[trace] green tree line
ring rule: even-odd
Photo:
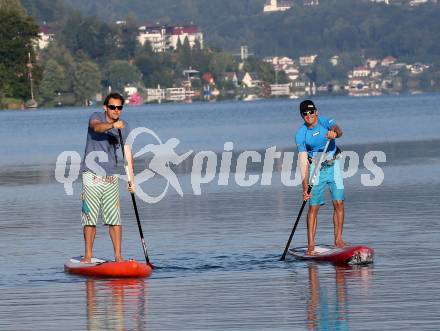
[[[247,44],[257,56],[282,55],[294,57],[311,53],[361,53],[368,56],[381,57],[391,55],[403,60],[412,61],[439,62],[440,49],[440,5],[431,3],[415,7],[400,5],[388,5],[359,0],[321,0],[319,6],[303,7],[300,0],[289,11],[267,14],[261,13],[265,0],[187,0],[183,1],[163,0],[158,7],[156,0],[134,0],[127,1],[113,0],[64,0],[70,5],[78,9],[94,14],[103,19],[120,19],[123,14],[134,13],[138,21],[185,22],[193,22],[199,25],[205,34],[205,39],[210,45],[229,51],[237,51],[241,44]]]
[[[225,71],[237,71],[239,65],[232,55],[195,43],[194,47],[190,46],[188,39],[178,43],[176,49],[161,53],[155,53],[147,42],[143,47],[137,42],[138,24],[133,14],[124,17],[125,24],[103,21],[91,16],[85,16],[76,10],[71,10],[59,1],[54,1],[55,5],[52,9],[46,0],[22,1],[28,6],[27,11],[34,15],[35,20],[29,16],[23,8],[18,0],[0,0],[9,4],[14,3],[13,10],[4,6],[0,8],[0,14],[3,19],[1,36],[5,42],[0,50],[4,55],[0,64],[1,85],[1,95],[17,98],[24,101],[29,97],[29,88],[27,60],[26,55],[31,51],[32,70],[39,103],[48,106],[59,104],[87,104],[99,92],[111,90],[122,91],[127,84],[143,87],[155,87],[159,85],[166,87],[180,86],[181,81],[187,78],[183,74],[184,70],[190,68],[196,69],[202,74],[208,72],[213,75],[220,88]],[[55,34],[54,39],[47,48],[35,53],[33,45],[38,32],[38,27],[35,21],[47,17],[56,18],[60,14],[59,20],[39,22]],[[274,72],[269,70],[267,65],[255,60],[251,69],[261,72],[268,80],[273,80]],[[14,40],[10,33],[20,35],[21,42],[7,43],[7,40]],[[19,70],[6,61],[7,57],[19,66]]]

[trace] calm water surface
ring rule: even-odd
[[[129,281],[89,279],[68,275],[63,272],[63,263],[68,257],[82,254],[82,237],[80,223],[80,182],[74,184],[74,196],[65,195],[63,186],[54,180],[55,161],[60,151],[71,150],[83,154],[88,116],[93,109],[68,109],[16,112],[0,112],[0,136],[2,157],[0,163],[0,330],[351,330],[440,330],[440,226],[439,171],[440,133],[435,124],[440,121],[440,96],[429,95],[413,97],[347,98],[316,99],[323,115],[332,115],[346,132],[340,142],[345,149],[357,151],[362,158],[368,150],[383,150],[387,156],[387,163],[381,164],[386,178],[380,187],[361,186],[361,175],[370,173],[363,167],[346,182],[346,214],[345,239],[350,243],[368,245],[376,249],[375,265],[364,267],[341,267],[292,261],[278,262],[301,203],[299,187],[287,187],[280,183],[280,173],[274,173],[272,185],[247,187],[204,185],[200,196],[193,196],[188,171],[179,172],[184,194],[181,198],[173,190],[158,204],[138,203],[151,260],[157,267],[150,279]],[[296,111],[299,101],[280,101],[269,102],[147,106],[138,108],[127,108],[124,115],[132,127],[144,126],[154,130],[164,142],[173,136],[180,140],[179,151],[210,149],[221,153],[225,141],[232,141],[236,152],[246,149],[263,150],[271,146],[292,148],[295,129],[301,123]],[[121,189],[125,256],[142,260],[143,254],[128,193]],[[331,206],[321,208],[317,240],[325,245],[332,242]],[[95,256],[112,258],[111,243],[104,227],[98,227]],[[304,217],[293,239],[293,246],[305,245],[305,223]],[[158,180],[151,183],[158,186],[164,184]]]

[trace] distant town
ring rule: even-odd
[[[271,83],[263,80],[257,72],[250,72],[242,70],[245,62],[251,55],[246,45],[242,47],[237,55],[238,71],[225,72],[219,77],[215,77],[209,72],[201,72],[196,68],[188,68],[182,71],[182,78],[172,86],[142,86],[138,84],[127,84],[124,88],[124,92],[132,104],[173,101],[180,102],[190,102],[195,99],[200,100],[230,99],[251,100],[276,97],[299,98],[311,95],[332,94],[355,96],[376,96],[384,94],[395,94],[403,92],[416,93],[422,93],[422,85],[404,86],[403,74],[407,79],[416,78],[429,68],[429,64],[419,63],[404,63],[391,56],[379,59],[375,58],[365,58],[361,66],[354,67],[347,74],[344,80],[332,80],[320,85],[316,84],[308,75],[310,69],[319,58],[317,54],[307,54],[295,59],[285,56],[276,56],[264,57],[262,61],[271,65],[276,74],[275,81]],[[155,53],[171,51],[188,42],[192,49],[197,44],[202,48],[204,47],[203,34],[196,25],[186,26],[154,25],[143,25],[138,28],[137,42],[143,47],[148,42]],[[56,37],[45,29],[41,29],[37,46],[41,50],[47,47]],[[333,66],[337,67],[340,59],[337,54],[326,60]],[[229,88],[218,89],[218,80],[226,84]],[[308,1],[308,5],[317,5],[319,1]],[[98,94],[93,101],[100,101],[103,96]],[[270,6],[277,6],[277,1],[272,0]],[[117,25],[125,25],[125,21],[117,21]],[[277,76],[283,77],[283,82],[278,82]]]
[[[294,50],[295,56],[267,49],[264,56],[255,55],[253,49],[244,43],[238,49],[225,51],[206,44],[203,29],[194,23],[178,24],[154,22],[139,23],[134,17],[112,22],[102,22],[93,17],[73,14],[54,24],[30,22],[30,18],[22,8],[0,8],[0,14],[9,19],[11,30],[21,26],[13,22],[22,20],[28,30],[25,34],[17,30],[21,44],[8,44],[11,40],[5,39],[4,47],[18,55],[9,57],[10,64],[4,63],[0,74],[9,79],[0,83],[0,103],[2,108],[25,108],[92,105],[101,103],[105,95],[111,91],[123,92],[132,106],[150,103],[230,100],[253,100],[275,98],[301,98],[317,95],[377,96],[385,94],[440,92],[440,80],[438,64],[417,59],[417,53],[401,58],[382,52],[353,52],[350,46],[353,39],[338,38],[343,44],[338,52],[328,46],[324,52],[301,50],[300,44]],[[322,6],[318,0],[268,0],[260,10],[263,17],[288,17],[283,12],[295,10],[301,6],[309,10],[309,15]],[[434,0],[370,0],[364,1],[382,3],[376,7],[400,4],[410,8],[438,2]],[[342,30],[353,27],[339,23]]]

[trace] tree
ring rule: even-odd
[[[220,81],[220,78],[222,78],[225,72],[230,71],[235,71],[236,67],[236,65],[233,56],[229,54],[225,53],[212,53],[210,57],[210,60],[208,70],[209,71],[213,73],[216,80],[216,81]],[[202,71],[202,68],[198,69]]]
[[[96,18],[92,17],[83,18],[79,13],[73,13],[67,21],[64,27],[61,31],[60,38],[63,44],[74,54],[82,52],[88,56],[92,60],[100,63],[104,63],[110,59],[115,58],[115,49],[117,49],[118,41],[116,29],[103,22],[99,22]]]
[[[119,25],[118,30],[120,45],[118,48],[118,58],[121,59],[130,60],[134,58],[138,47],[139,43],[137,39],[138,33],[138,26],[134,14],[130,13],[125,19],[125,24]]]
[[[22,5],[26,8],[28,14],[33,17],[39,22],[54,22],[58,21],[62,19],[66,16],[66,8],[62,0],[21,0]]]
[[[182,66],[183,68],[187,68],[192,65],[192,55],[191,48],[188,37],[185,37],[184,42],[181,47],[180,46],[177,52],[178,54],[178,61]],[[180,37],[179,40],[180,42]]]
[[[4,96],[14,97],[26,100],[30,95],[28,73],[28,54],[31,53],[31,60],[34,64],[33,69],[34,82],[38,85],[40,73],[38,66],[35,65],[35,58],[32,45],[34,40],[38,34],[38,28],[33,19],[25,14],[23,8],[18,1],[8,0],[0,0],[0,7],[0,77],[3,77],[0,81],[0,98]]]
[[[0,10],[9,11],[15,11],[23,16],[26,15],[26,11],[19,0],[0,0]]]
[[[73,91],[73,81],[76,63],[72,55],[68,49],[63,45],[56,41],[54,41],[49,44],[49,46],[41,52],[39,56],[41,63],[46,63],[51,60],[55,61],[61,67],[65,74],[65,79],[59,87],[60,90],[64,91],[69,92]]]
[[[125,61],[119,60],[115,60],[108,63],[105,70],[104,75],[104,80],[106,80],[107,84],[112,87],[112,90],[122,91],[126,84],[138,83],[141,79],[141,74],[138,68],[134,65],[132,65]]]
[[[43,73],[43,78],[41,82],[40,89],[40,94],[42,98],[43,98],[45,102],[50,102],[54,100],[57,95],[57,93],[62,91],[62,87],[63,87],[66,75],[64,70],[55,60],[49,59],[46,63]]]
[[[101,74],[99,68],[95,62],[89,61],[85,61],[78,64],[74,74],[74,92],[77,99],[80,103],[87,105],[88,102],[100,89]]]

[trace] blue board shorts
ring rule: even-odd
[[[309,201],[311,206],[320,205],[324,205],[325,203],[324,195],[326,186],[328,186],[330,191],[331,195],[333,201],[342,201],[345,199],[344,192],[344,188],[342,174],[339,160],[337,159],[332,163],[334,164],[328,166],[326,165],[322,166],[316,180],[311,192],[312,195]],[[313,174],[315,168],[315,164],[310,165],[309,174],[310,174],[309,181],[310,181]]]

